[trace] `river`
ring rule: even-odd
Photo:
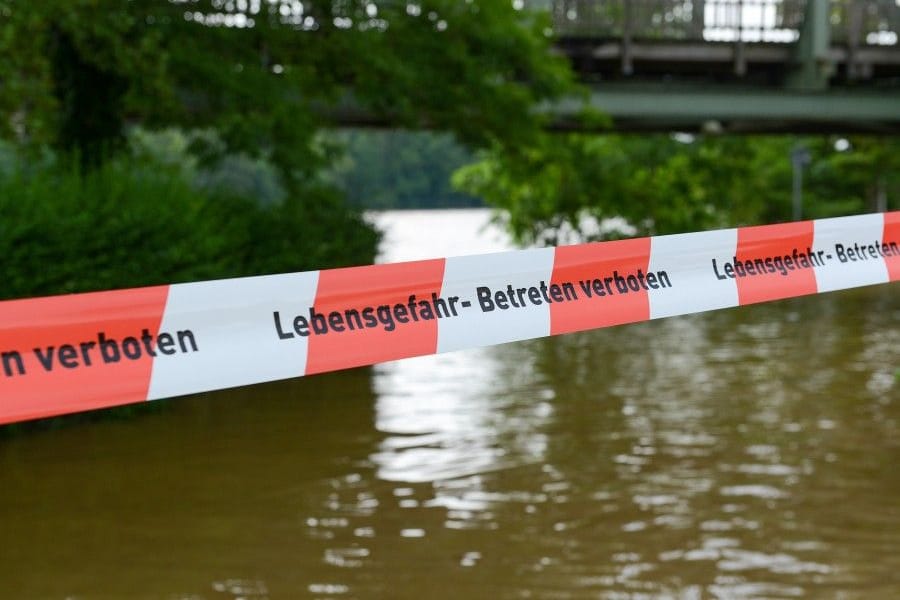
[[[435,356],[167,401],[130,419],[110,419],[0,437],[0,598],[78,599],[513,598],[703,599],[708,598],[899,598],[900,587],[900,290],[893,284]],[[388,261],[500,250],[510,245],[481,210],[382,213],[374,217],[387,232],[381,258]]]

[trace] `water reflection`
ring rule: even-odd
[[[389,435],[372,458],[383,480],[432,483],[433,498],[424,504],[448,509],[445,529],[505,529],[512,523],[534,556],[520,561],[519,571],[539,573],[542,584],[561,596],[597,589],[610,597],[694,592],[726,597],[791,597],[807,593],[811,587],[846,581],[847,570],[833,567],[834,547],[819,536],[798,513],[827,510],[831,501],[852,493],[842,476],[830,490],[827,481],[834,474],[835,444],[846,433],[845,445],[871,440],[853,429],[862,425],[882,427],[874,453],[883,456],[897,434],[896,369],[900,337],[897,296],[881,288],[766,305],[381,366],[375,376],[377,429]],[[847,409],[869,411],[888,408],[892,418],[848,423]],[[896,493],[899,481],[882,472],[884,494]],[[875,548],[872,565],[885,561]],[[872,451],[866,450],[855,453],[863,461]]]
[[[900,454],[900,299],[897,284],[430,357],[173,401],[166,410],[125,422],[104,422],[0,440],[0,596],[28,598],[357,598],[689,598],[900,597],[900,478],[894,464]],[[476,232],[487,216],[481,211],[380,215],[390,225],[388,260],[461,253],[438,245],[442,236],[473,251],[502,249],[505,242],[496,236],[463,240],[461,232]]]

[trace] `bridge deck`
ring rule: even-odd
[[[558,51],[569,57],[581,80],[592,88],[591,104],[611,116],[615,128],[629,130],[668,129],[754,131],[856,131],[900,134],[900,3],[896,0],[526,0],[522,6],[550,12]],[[574,101],[552,107],[560,115],[559,127],[578,128]]]

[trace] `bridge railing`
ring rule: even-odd
[[[637,40],[678,40],[702,42],[726,41],[788,43],[796,41],[803,22],[807,0],[526,0],[525,5],[535,9],[550,10],[555,32],[561,37],[607,38],[611,39],[628,37]],[[830,0],[830,20],[834,42],[858,45],[897,45],[900,28],[900,7],[895,0]]]
[[[873,0],[867,1],[831,0],[831,20],[838,24],[832,28],[832,39],[838,42],[859,45],[884,46],[898,45],[898,34],[900,34],[900,7],[895,0]]]

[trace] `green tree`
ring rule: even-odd
[[[454,174],[454,185],[500,209],[511,231],[522,242],[558,243],[560,231],[575,230],[583,240],[620,236],[623,230],[595,225],[617,217],[629,224],[628,232],[649,235],[790,220],[792,212],[790,152],[800,144],[809,150],[813,161],[804,171],[804,217],[815,218],[875,210],[881,202],[896,207],[899,195],[900,147],[897,141],[862,137],[837,140],[833,137],[753,136],[700,137],[660,135],[646,136],[569,134],[548,135],[521,153],[495,148],[474,164],[462,168]]]
[[[139,3],[114,0],[0,0],[0,47],[4,93],[2,124],[8,136],[49,144],[62,150],[77,149],[91,165],[120,145],[126,123],[138,122],[150,127],[215,128],[230,151],[264,152],[289,180],[304,180],[329,158],[314,141],[324,114],[333,113],[350,100],[352,110],[413,128],[426,127],[454,132],[464,143],[517,145],[534,135],[541,123],[531,109],[537,101],[560,94],[569,82],[566,62],[550,55],[543,20],[503,0],[406,2],[367,0],[239,0],[147,0]]]
[[[374,258],[377,236],[322,173],[341,152],[320,133],[332,117],[376,119],[411,129],[424,128],[446,131],[465,144],[514,148],[538,136],[543,121],[532,109],[540,101],[561,94],[570,86],[568,65],[550,53],[544,20],[503,0],[427,0],[421,1],[369,0],[0,0],[0,136],[30,154],[11,189],[34,189],[28,173],[36,155],[58,159],[59,172],[40,171],[78,188],[54,187],[61,200],[98,212],[128,211],[134,194],[100,193],[101,203],[85,203],[83,189],[67,167],[76,159],[85,178],[93,171],[105,173],[98,181],[116,182],[123,168],[117,159],[142,132],[176,129],[186,133],[187,146],[172,154],[193,164],[180,174],[206,190],[228,188],[227,196],[252,194],[269,206],[265,228],[236,210],[230,213],[247,233],[238,245],[224,246],[229,253],[256,253],[256,259],[222,260],[217,276],[244,274],[250,265],[267,271],[366,263]],[[60,211],[57,221],[35,218],[34,224],[67,232],[50,246],[59,249],[91,239],[93,223],[74,208]],[[157,233],[128,237],[132,271],[165,278],[153,265],[140,266],[154,255],[140,250]],[[276,258],[280,246],[293,258],[304,248],[306,259],[292,262]],[[65,276],[65,289],[81,289],[74,271]],[[188,244],[168,265],[193,255]],[[29,193],[34,202],[46,202],[53,194]],[[5,216],[30,217],[4,204]],[[163,213],[177,214],[179,206],[169,203]],[[119,285],[136,283],[130,272]],[[15,238],[38,243],[40,235]],[[133,178],[124,178],[126,187],[140,184]],[[40,285],[34,291],[47,292],[52,286]],[[427,180],[411,187],[428,188]],[[145,159],[157,165],[160,156]],[[37,276],[25,273],[24,282]]]
[[[451,187],[451,175],[457,169],[473,160],[472,153],[447,134],[401,130],[340,130],[330,134],[328,138],[345,148],[345,152],[327,172],[328,179],[345,192],[351,204],[359,207],[380,209],[455,207],[482,205],[481,201]]]

